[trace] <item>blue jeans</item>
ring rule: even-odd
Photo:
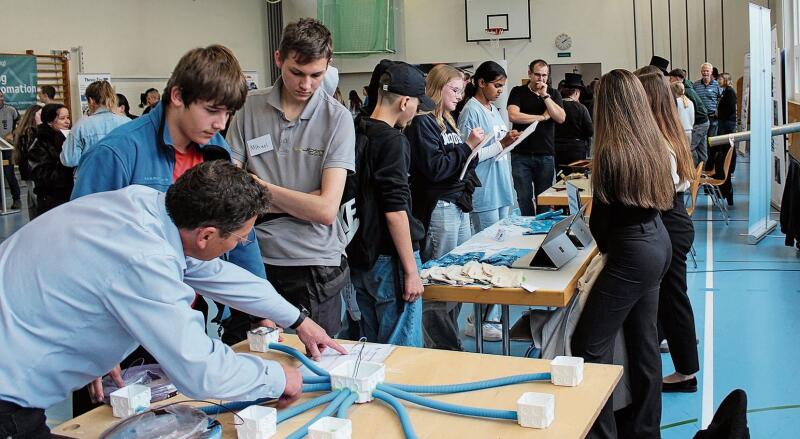
[[[351,279],[356,291],[356,297],[361,315],[360,326],[362,335],[372,342],[415,347],[423,347],[422,324],[422,299],[410,303],[402,300],[404,285],[404,273],[398,259],[390,256],[380,255],[371,270],[362,270],[351,266]],[[419,253],[414,252],[418,269],[421,264]]]
[[[511,206],[504,206],[499,208],[481,212],[473,212],[470,214],[470,218],[473,228],[473,232],[476,234],[496,223],[501,220],[507,218],[509,215]]]
[[[512,153],[511,163],[512,165],[512,175],[520,209],[522,216],[532,216],[536,214],[536,210],[534,207],[534,200],[540,194],[552,186],[555,175],[555,160],[553,155],[536,155],[516,154]],[[538,210],[542,213],[545,209],[539,207]]]
[[[432,213],[431,220],[425,240],[423,260],[435,259],[447,254],[456,247],[469,239],[471,230],[469,215],[453,203],[439,200]],[[424,301],[423,306],[423,333],[426,347],[431,348],[453,350],[463,350],[459,336],[458,318],[461,308],[461,304],[456,302],[446,302]]]

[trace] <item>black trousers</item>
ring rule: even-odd
[[[341,330],[342,314],[342,306],[341,293],[350,280],[349,267],[346,259],[343,255],[339,266],[279,266],[264,264],[268,278],[276,290],[280,294],[288,301],[302,310],[308,310],[311,318],[324,329],[329,336],[334,337]]]
[[[662,330],[664,338],[668,341],[670,352],[676,371],[685,375],[695,374],[699,369],[699,362],[696,341],[695,323],[692,306],[687,292],[686,269],[687,254],[690,250],[694,237],[694,226],[686,211],[683,193],[678,193],[675,198],[673,208],[666,212],[662,212],[662,221],[668,233],[672,247],[672,253],[669,269],[662,279],[659,298],[658,320]]]
[[[50,431],[46,424],[45,409],[25,408],[9,402],[0,401],[0,438],[7,439],[49,439],[51,436]]]
[[[562,144],[556,139],[555,152],[557,171],[561,171],[565,174],[571,173],[574,169],[566,165],[576,161],[586,159],[588,155],[589,149],[587,142],[577,139],[572,140]]]
[[[587,437],[592,438],[660,438],[661,398],[661,361],[658,349],[657,318],[660,282],[669,266],[671,249],[669,237],[660,217],[644,223],[618,227],[611,229],[606,264],[598,276],[588,298],[572,338],[572,355],[583,357],[586,362],[612,364],[615,337],[620,328],[624,329],[626,347],[629,355],[629,372],[631,381],[632,401],[625,417],[616,422],[610,397]]]
[[[14,168],[12,157],[12,151],[8,150],[6,151],[2,151],[2,159],[8,161],[8,164],[3,167],[5,179],[10,190],[12,194],[12,200],[21,200],[21,190],[15,173]]]
[[[709,161],[713,160],[715,171],[714,178],[720,179],[724,177],[724,158],[731,146],[727,144],[711,147],[709,151]],[[731,179],[736,167],[737,154],[734,150],[728,176],[724,183],[720,186],[720,190],[723,196],[729,201],[733,200],[733,189]],[[735,132],[736,126],[736,120],[732,121],[720,121],[719,126],[718,135],[729,134]]]

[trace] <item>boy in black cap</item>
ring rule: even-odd
[[[425,94],[425,79],[421,71],[403,62],[381,63],[376,69],[385,70],[380,76],[375,108],[369,117],[361,117],[357,127],[357,157],[358,193],[356,197],[356,210],[360,223],[357,233],[347,250],[351,263],[351,274],[361,315],[361,332],[371,342],[421,347],[423,343],[421,323],[423,286],[418,271],[420,263],[418,242],[424,238],[423,225],[411,215],[411,199],[408,177],[410,170],[410,145],[400,129],[411,121],[418,108],[431,111],[435,105]]]

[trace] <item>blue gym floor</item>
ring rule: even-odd
[[[748,197],[748,163],[741,159],[734,178],[735,206],[730,208],[731,223],[727,226],[718,210],[714,209],[709,222],[708,213],[711,205],[707,197],[701,193],[693,218],[696,232],[694,246],[697,252],[697,269],[689,262],[688,284],[695,315],[701,363],[698,392],[693,394],[667,394],[663,395],[662,434],[665,439],[691,438],[702,425],[704,415],[709,421],[717,406],[732,389],[740,388],[747,391],[750,429],[753,438],[796,438],[800,429],[800,377],[795,374],[800,356],[800,345],[791,338],[800,333],[800,260],[794,248],[784,246],[783,236],[777,229],[755,246],[746,244]],[[27,222],[27,213],[0,216],[0,242]],[[71,407],[68,400],[49,409],[47,413],[49,425],[57,425],[71,417]],[[712,227],[713,287],[707,293],[705,272],[708,268],[708,227]],[[513,355],[522,356],[527,347],[526,343],[512,342]],[[662,354],[664,375],[674,371],[668,354]],[[484,352],[500,354],[500,343],[486,342]],[[474,338],[463,337],[465,350],[474,351]],[[461,328],[472,309],[469,305],[462,309]],[[524,307],[513,307],[512,322],[524,311]],[[707,354],[714,360],[709,362],[705,352],[708,348],[713,349]],[[778,213],[773,211],[772,218],[777,219]]]

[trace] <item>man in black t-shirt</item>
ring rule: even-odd
[[[508,115],[514,130],[522,131],[534,122],[540,122],[534,132],[512,151],[512,175],[522,216],[535,216],[534,199],[553,184],[555,169],[554,131],[556,123],[563,123],[566,117],[561,96],[557,90],[547,86],[549,66],[544,60],[538,59],[530,63],[528,72],[529,80],[528,84],[515,87],[511,90],[507,105]]]

